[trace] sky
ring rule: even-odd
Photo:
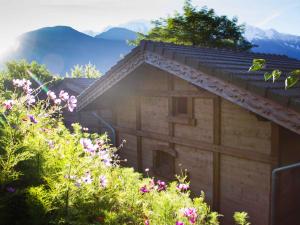
[[[82,31],[87,30],[100,31],[109,26],[114,26],[134,20],[151,20],[173,14],[176,9],[180,13],[184,0],[0,0],[0,26],[1,30],[0,39],[0,49],[6,46],[14,44],[13,39],[17,36],[25,32],[47,26],[64,25],[69,26]],[[219,15],[227,15],[231,18],[236,15],[241,23],[245,23],[259,27],[264,29],[273,28],[281,32],[295,34],[300,36],[300,28],[299,24],[300,20],[300,0],[199,0],[192,0],[193,4],[199,7],[206,6],[210,8],[214,8]]]

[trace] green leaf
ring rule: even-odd
[[[274,82],[281,76],[282,72],[279,70],[273,70],[272,72],[273,82]]]
[[[290,75],[295,76],[300,76],[300,69],[296,69],[298,70],[294,70],[290,72]]]
[[[265,81],[266,81],[272,78],[272,73],[266,72],[264,75],[264,77]]]
[[[300,73],[300,69],[296,69],[296,70],[291,71],[285,81],[285,88],[287,89],[295,85],[299,80]]]
[[[296,76],[290,75],[292,76],[288,76],[285,81],[285,88],[287,89],[295,85],[299,80],[300,79]]]
[[[249,71],[257,71],[263,69],[265,67],[266,61],[263,59],[254,59],[252,65],[249,69]]]

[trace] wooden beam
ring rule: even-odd
[[[143,168],[142,159],[142,138],[141,136],[137,136],[137,144],[136,142],[137,148],[137,161],[138,171],[141,172],[142,172]],[[141,130],[141,98],[140,96],[136,96],[135,98],[136,110],[136,130],[139,131]]]
[[[154,90],[143,90],[137,91],[137,95],[149,97],[186,97],[205,98],[214,98],[217,96],[213,94],[204,90],[200,89],[197,91],[193,91],[177,90],[173,90],[171,89],[166,91]]]
[[[252,151],[248,151],[244,149],[242,149],[220,145],[216,145],[212,143],[210,143],[199,141],[176,137],[172,137],[168,135],[162,134],[146,131],[138,131],[134,129],[115,126],[113,127],[121,133],[125,133],[133,135],[161,141],[181,145],[198,149],[205,151],[214,152],[218,152],[223,154],[248,160],[270,164],[273,163],[276,159],[272,157],[267,154],[260,153]]]
[[[173,97],[170,95],[168,95],[168,117],[173,117],[174,108]],[[172,75],[168,75],[168,92],[172,92],[174,89],[174,79]],[[174,125],[173,121],[169,120],[168,123],[169,135],[170,137],[174,137]],[[170,142],[169,143],[169,148],[170,148],[174,149],[175,147],[174,143]]]
[[[280,126],[276,124],[273,122],[271,122],[271,153],[270,155],[275,159],[273,163],[272,164],[270,171],[270,174],[272,174],[273,169],[280,166],[281,162],[280,152]],[[272,202],[272,191],[271,189],[269,196],[269,204],[271,207]],[[270,206],[269,209],[269,221],[271,221],[271,208]],[[272,189],[272,176],[270,176],[270,186]],[[277,179],[280,184],[280,175]]]
[[[272,167],[273,167],[272,169],[276,168],[276,167],[280,166],[280,134],[279,136],[280,129],[279,125],[276,124],[272,122],[271,125],[271,156],[272,156],[277,159],[275,163]]]
[[[167,119],[169,123],[173,123],[185,125],[195,126],[196,124],[196,119],[192,118],[189,116],[168,116]]]
[[[114,124],[118,124],[117,117],[117,108],[115,104],[112,104],[115,106],[111,107],[112,115],[112,123]],[[116,147],[119,147],[120,143],[119,142],[119,134],[118,130],[115,130],[115,143]]]
[[[213,152],[213,208],[215,211],[219,211],[220,205],[220,152]],[[213,144],[217,146],[221,146],[221,101],[220,97],[213,99]]]

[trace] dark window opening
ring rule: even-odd
[[[172,179],[174,176],[174,158],[172,155],[162,151],[155,151],[155,159],[154,166],[156,174],[163,177]]]
[[[184,115],[188,114],[188,98],[186,97],[175,97],[174,100],[174,113],[175,115],[186,114]]]

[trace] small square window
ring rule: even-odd
[[[187,115],[188,113],[188,98],[186,97],[174,97],[173,100],[173,104],[174,108],[173,113],[174,111],[174,115]]]

